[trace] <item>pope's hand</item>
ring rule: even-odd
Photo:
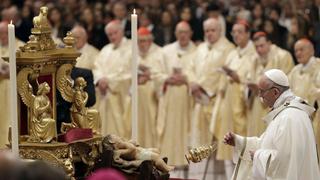
[[[228,132],[224,137],[223,143],[226,144],[230,145],[231,146],[235,146],[235,134],[231,132]]]

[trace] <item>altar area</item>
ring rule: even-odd
[[[18,149],[18,153],[21,159],[42,160],[46,161],[55,166],[62,167],[69,177],[74,178],[76,174],[75,164],[79,162],[87,166],[83,173],[85,175],[93,165],[94,159],[98,156],[99,146],[102,139],[98,131],[99,127],[99,112],[94,109],[86,107],[88,98],[88,94],[85,90],[87,83],[84,78],[80,77],[73,80],[70,74],[80,54],[75,48],[75,39],[69,31],[63,39],[63,47],[59,47],[54,42],[51,36],[51,29],[47,19],[48,7],[41,7],[39,15],[33,18],[33,26],[29,40],[25,45],[20,47],[13,54],[17,57],[12,56],[8,57],[1,57],[7,61],[16,61],[16,75],[9,78],[17,81],[17,104],[16,111],[18,114],[18,118],[9,131],[9,142],[8,147],[13,149]],[[58,95],[62,95],[63,100],[72,104],[70,111],[70,115],[71,123],[61,122],[60,135],[57,126],[57,99]],[[14,32],[11,39],[14,39]],[[19,147],[14,147],[16,143]],[[15,129],[19,130],[16,134]]]

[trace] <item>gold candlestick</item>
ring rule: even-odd
[[[195,148],[190,149],[188,154],[185,155],[186,158],[188,162],[189,165],[190,163],[190,161],[197,163],[201,161],[201,160],[206,158],[210,156],[217,148],[217,144],[215,143],[211,145],[206,145]]]

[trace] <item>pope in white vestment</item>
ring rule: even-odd
[[[224,142],[235,147],[234,159],[237,163],[232,180],[245,180],[249,179],[262,180],[266,179],[275,180],[305,180],[303,179],[313,180],[320,179],[320,174],[316,152],[315,140],[311,122],[310,115],[314,112],[314,108],[306,104],[303,99],[294,95],[289,88],[289,82],[287,77],[283,71],[276,69],[272,69],[264,73],[259,83],[259,93],[264,103],[272,109],[264,119],[268,125],[266,131],[259,137],[244,137],[231,133],[225,134]]]
[[[94,80],[97,85],[98,91],[97,98],[99,98],[98,109],[101,115],[102,126],[101,129],[102,135],[111,134],[109,133],[115,134],[121,137],[129,139],[131,136],[131,123],[130,119],[125,118],[126,110],[127,112],[128,103],[130,103],[129,90],[131,82],[130,66],[131,54],[131,42],[123,36],[123,30],[120,21],[112,21],[105,28],[107,36],[109,37],[111,43],[105,46],[99,53],[95,62],[94,75]]]
[[[1,22],[0,25],[0,93],[0,102],[1,100],[0,107],[0,135],[1,133],[0,140],[0,148],[4,148],[8,142],[8,131],[10,124],[10,101],[9,96],[10,98],[9,71],[9,63],[4,61],[1,57],[8,57],[9,55],[8,38],[8,23],[6,22]],[[20,46],[23,46],[24,44],[23,42],[17,39],[16,40],[16,49],[18,50]]]

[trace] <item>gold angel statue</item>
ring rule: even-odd
[[[72,86],[72,80],[70,76],[72,65],[66,64],[60,67],[57,73],[57,87],[61,94],[64,100],[73,103],[70,109],[71,117],[71,127],[82,128],[91,128],[94,134],[98,134],[99,122],[99,114],[97,110],[91,108],[87,108],[86,106],[88,99],[88,93],[84,89],[87,85],[87,83],[83,77],[79,77],[75,79],[74,86]],[[67,128],[69,124],[63,123],[62,127],[62,131]]]
[[[33,94],[33,88],[28,79],[34,70],[29,68],[25,68],[19,72],[18,77],[18,91],[24,103],[28,108],[29,118],[29,137],[28,141],[33,142],[43,142],[47,143],[51,141],[56,138],[56,123],[52,116],[52,109],[50,100],[47,95],[50,91],[50,86],[45,82],[38,85],[36,94]]]

